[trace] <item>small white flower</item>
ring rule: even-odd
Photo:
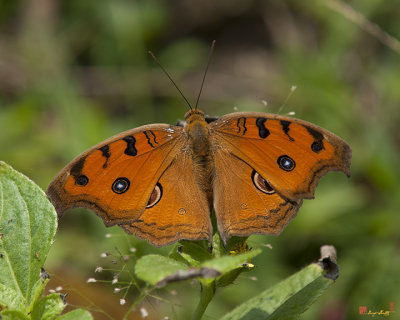
[[[142,307],[141,309],[140,307],[141,317],[144,318],[148,317],[149,314],[148,313],[146,309]]]
[[[108,233],[104,236],[107,238],[111,238],[112,236],[112,234]]]
[[[60,286],[58,286],[54,289],[57,291],[61,291],[62,289],[62,287]]]
[[[119,275],[114,275],[112,282],[112,284],[116,284],[118,281]]]
[[[88,278],[86,282],[89,283],[93,283],[98,281],[94,278]]]
[[[137,249],[133,247],[132,247],[128,250],[133,253],[136,252]]]
[[[124,299],[120,299],[120,305],[124,305],[126,302],[126,300]]]
[[[103,270],[103,268],[99,266],[97,268],[96,266],[95,272],[102,272]]]
[[[121,288],[114,288],[114,293],[119,293],[121,290]]]

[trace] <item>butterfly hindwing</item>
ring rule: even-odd
[[[131,233],[135,233],[137,237],[145,239],[157,246],[167,245],[181,239],[194,240],[206,239],[211,241],[212,233],[212,227],[210,217],[210,209],[207,198],[205,193],[196,182],[196,178],[193,162],[191,154],[187,152],[182,152],[165,171],[157,183],[152,202],[149,202],[148,206],[137,220],[131,224],[119,225],[127,231]]]
[[[275,235],[279,234],[282,230],[295,216],[301,204],[301,200],[296,202],[285,199],[267,184],[265,184],[265,180],[251,167],[246,163],[233,155],[220,149],[214,155],[216,173],[213,186],[214,190],[214,206],[218,223],[218,230],[224,242],[232,236],[240,236],[244,237],[255,233],[264,234]]]

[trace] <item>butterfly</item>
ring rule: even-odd
[[[274,114],[253,112],[236,112],[217,118],[206,117],[197,107],[185,113],[185,122],[177,125],[153,124],[142,126],[119,134],[93,147],[80,155],[59,172],[50,184],[46,192],[60,216],[69,208],[84,207],[93,210],[104,222],[106,226],[118,225],[128,232],[156,246],[164,246],[180,240],[212,240],[211,214],[214,208],[219,233],[224,244],[232,236],[246,237],[252,234],[278,235],[296,215],[304,199],[314,198],[314,191],[320,178],[329,171],[341,171],[350,177],[351,148],[345,141],[327,130],[302,120]]]

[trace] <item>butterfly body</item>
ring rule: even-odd
[[[328,171],[339,170],[350,175],[351,148],[343,140],[326,130],[301,120],[271,114],[246,112],[229,114],[217,119],[208,120],[202,111],[196,109],[188,112],[185,116],[186,121],[184,127],[161,124],[149,125],[130,130],[115,136],[90,149],[71,162],[56,176],[47,189],[47,193],[60,215],[67,209],[78,206],[90,208],[99,215],[107,226],[117,225],[157,246],[169,244],[181,239],[195,240],[206,239],[210,241],[212,237],[211,212],[214,207],[220,236],[224,242],[232,236],[247,236],[255,233],[276,235],[280,233],[296,214],[304,198],[312,198],[319,179]]]

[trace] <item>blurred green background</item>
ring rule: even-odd
[[[355,10],[335,1],[187,0],[166,1],[158,0],[85,0],[2,0],[0,4],[0,158],[28,176],[45,189],[54,175],[76,156],[93,145],[119,132],[150,123],[174,123],[183,117],[188,108],[173,86],[147,53],[151,49],[190,100],[194,101],[198,92],[211,41],[217,41],[199,107],[211,115],[221,115],[235,110],[278,112],[293,86],[298,86],[281,113],[295,111],[297,117],[317,124],[341,136],[353,148],[352,175],[349,180],[342,173],[330,173],[320,181],[315,200],[305,202],[297,217],[279,237],[253,236],[249,238],[250,246],[264,248],[264,252],[253,261],[256,269],[244,274],[230,287],[220,290],[207,311],[206,319],[217,319],[235,306],[288,276],[319,257],[319,246],[332,243],[337,249],[341,277],[301,318],[306,319],[366,319],[359,314],[360,305],[374,311],[400,308],[400,170],[397,165],[400,161],[400,47],[396,39],[400,38],[400,4],[394,0],[356,0],[345,2]],[[135,258],[150,252],[168,252],[169,248],[156,249],[123,233],[117,228],[106,229],[100,219],[88,211],[78,209],[70,212],[60,221],[59,230],[46,267],[52,275],[51,288],[62,285],[62,292],[69,292],[68,302],[74,306],[90,307],[96,319],[120,319],[136,299],[138,292],[133,288],[116,293],[111,281],[121,268],[132,270]],[[149,319],[187,319],[197,303],[199,286],[195,283],[182,283],[154,292],[136,310],[129,319],[141,318],[140,308],[144,307],[150,314]],[[114,269],[101,273],[93,272],[97,266]],[[120,256],[130,253],[131,259],[127,266]],[[90,276],[107,282],[85,283]],[[131,281],[126,272],[121,272],[121,280]],[[99,256],[104,252],[112,253],[106,259]],[[127,303],[122,307],[119,300],[125,297]],[[383,30],[395,38],[388,37]]]

